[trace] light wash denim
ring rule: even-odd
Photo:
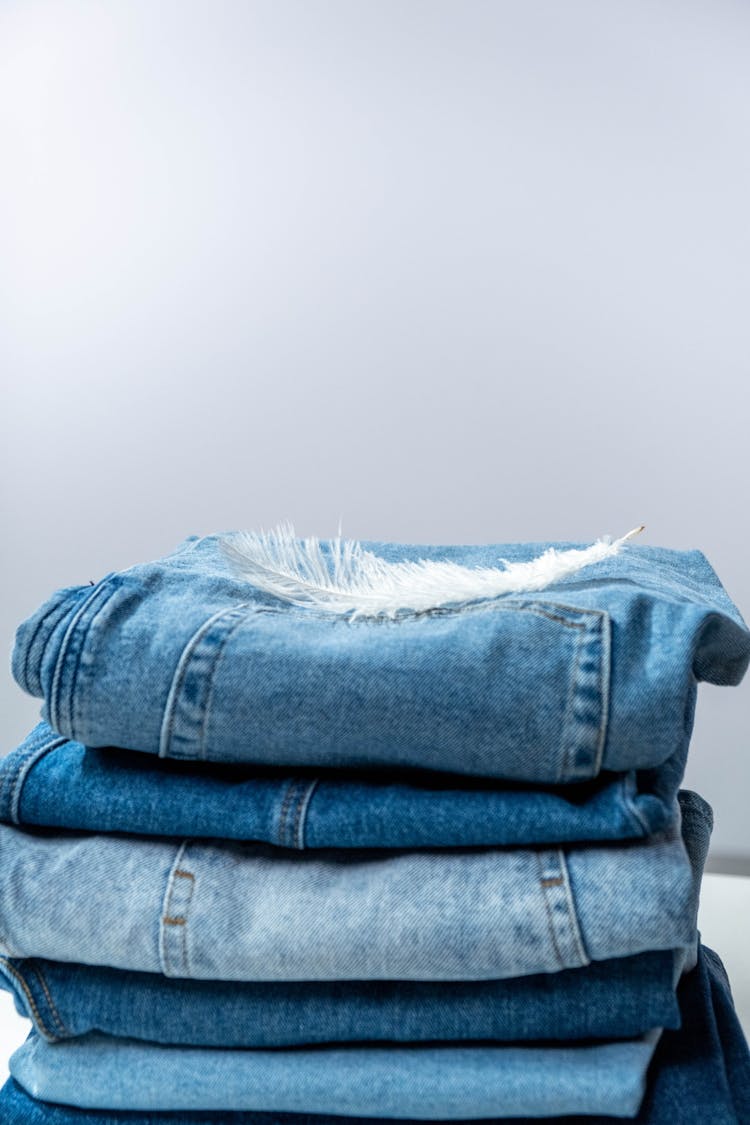
[[[227,844],[26,830],[0,824],[0,954],[80,962],[188,978],[260,981],[371,979],[464,980],[502,978],[563,969],[646,951],[694,947],[699,880],[677,827],[681,817],[677,808],[674,826],[648,841],[565,848],[291,852],[265,845]],[[710,832],[711,809],[696,794],[681,798],[696,819]]]
[[[667,828],[684,766],[684,755],[676,755],[652,771],[605,774],[594,780],[557,788],[417,771],[397,776],[371,771],[288,773],[278,769],[168,760],[116,748],[91,749],[57,735],[46,723],[40,723],[16,750],[0,761],[0,821],[11,824],[159,836],[185,836],[265,842],[288,848],[400,848],[546,844],[645,837]]]
[[[521,1115],[547,1117],[562,1114],[608,1113],[626,1117],[635,1115],[644,1095],[646,1072],[660,1034],[657,1029],[638,1039],[591,1045],[566,1046],[510,1045],[327,1047],[265,1050],[170,1047],[93,1035],[50,1045],[34,1033],[12,1056],[9,1066],[13,1078],[32,1096],[59,1103],[98,1109],[183,1110],[266,1110],[362,1116],[460,1120]]]
[[[401,766],[550,783],[587,780],[605,769],[618,772],[655,766],[684,749],[692,728],[697,680],[736,685],[750,661],[750,632],[702,553],[632,545],[539,593],[506,596],[423,612],[402,612],[393,620],[342,617],[281,602],[237,577],[221,546],[223,536],[190,537],[168,557],[108,575],[94,585],[60,589],[18,629],[12,663],[17,683],[44,701],[42,715],[58,733],[90,746],[119,746],[176,758],[330,767]],[[529,559],[555,543],[451,547],[376,543],[365,545],[388,560],[447,559],[475,567]]]
[[[51,1042],[95,1032],[167,1044],[214,1047],[269,1047],[364,1041],[560,1040],[633,1038],[656,1026],[677,1028],[679,1019],[674,983],[682,962],[675,953],[655,952],[598,962],[582,968],[494,981],[443,982],[431,981],[232,982],[172,979],[159,975],[60,962],[0,958],[0,986],[12,991],[19,1013],[31,1019],[39,1035]]]
[[[744,1125],[750,1121],[750,1053],[733,1005],[729,984],[718,956],[702,945],[697,967],[682,978],[678,991],[682,1022],[680,1030],[667,1031],[661,1036],[648,1072],[645,1096],[635,1117],[629,1119],[636,1125]],[[308,1113],[196,1111],[131,1111],[83,1110],[34,1100],[11,1078],[0,1093],[0,1119],[4,1125],[378,1125],[382,1118]],[[607,1107],[607,1115],[582,1115],[548,1118],[560,1125],[613,1125],[619,1119],[610,1116],[615,1107]],[[523,1116],[502,1119],[495,1116],[483,1119],[487,1125],[532,1125],[524,1106]],[[415,1121],[402,1118],[402,1125],[415,1125]]]

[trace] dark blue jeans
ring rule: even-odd
[[[675,954],[657,952],[593,963],[582,968],[501,980],[458,982],[382,981],[282,982],[250,983],[172,979],[153,974],[39,960],[0,959],[0,984],[12,990],[20,1013],[31,1019],[40,1035],[51,1041],[94,1032],[161,1043],[213,1047],[268,1047],[355,1041],[563,1040],[633,1038],[653,1027],[678,1027],[680,1018],[673,985]]]
[[[657,769],[603,774],[593,781],[555,787],[508,782],[421,771],[372,771],[294,770],[167,760],[112,748],[92,749],[63,738],[41,722],[17,749],[0,762],[0,823],[153,836],[184,836],[262,842],[289,848],[409,848],[544,844],[641,838],[663,831],[674,816],[676,795],[684,768],[686,743]]]
[[[683,977],[678,990],[683,1027],[663,1034],[650,1071],[646,1096],[635,1122],[639,1125],[745,1125],[750,1119],[750,1054],[736,1015],[726,974],[717,954],[701,946],[697,967]],[[35,1101],[10,1079],[0,1093],[0,1119],[4,1125],[382,1125],[382,1121],[317,1115],[258,1113],[151,1113],[82,1111]],[[621,1118],[586,1117],[584,1125],[615,1125]],[[522,1119],[496,1119],[493,1125],[522,1125]],[[582,1125],[581,1119],[557,1118],[558,1125]]]

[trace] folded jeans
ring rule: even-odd
[[[684,975],[677,990],[683,1022],[679,1030],[665,1031],[660,1038],[648,1073],[645,1096],[632,1125],[737,1125],[750,1120],[750,1052],[735,1012],[726,975],[718,956],[705,946],[700,946],[697,967]],[[382,1118],[333,1114],[205,1111],[194,1110],[136,1111],[83,1110],[33,1099],[12,1077],[0,1093],[0,1115],[5,1125],[378,1125]],[[525,1106],[520,1116],[500,1118],[494,1114],[484,1119],[484,1125],[532,1125]],[[611,1125],[623,1119],[611,1116],[611,1105],[606,1115],[586,1115],[587,1125]],[[581,1115],[549,1118],[558,1125],[580,1125]],[[402,1125],[417,1125],[416,1121],[402,1118]]]
[[[41,722],[16,750],[0,761],[0,823],[155,836],[182,836],[265,842],[286,848],[407,848],[545,844],[637,838],[652,835],[668,827],[684,767],[684,754],[677,754],[655,770],[602,775],[593,781],[555,787],[414,771],[283,771],[279,769],[169,760],[114,748],[86,748],[57,734]]]
[[[107,575],[94,585],[61,589],[17,629],[12,672],[23,689],[43,699],[42,717],[60,734],[90,746],[118,746],[168,757],[307,767],[399,766],[557,784],[591,779],[603,769],[617,772],[654,767],[684,750],[692,728],[697,680],[735,685],[750,661],[750,632],[701,552],[630,546],[544,589],[374,618],[352,617],[295,605],[263,592],[240,574],[224,549],[238,538],[231,534],[189,538],[167,557]],[[442,547],[368,543],[384,565],[408,560],[450,561],[473,569],[534,560],[549,543]]]
[[[494,981],[440,982],[433,981],[231,982],[172,979],[156,974],[39,960],[0,959],[0,985],[13,993],[19,1013],[31,1019],[40,1037],[52,1042],[96,1032],[113,1036],[169,1044],[214,1047],[269,1047],[381,1040],[396,1042],[487,1040],[510,1041],[632,1038],[656,1026],[677,1028],[679,1016],[674,988],[685,958],[667,951],[592,963],[582,968]]]
[[[73,961],[188,978],[256,981],[401,979],[434,980],[497,979],[578,967],[591,961],[694,946],[699,881],[711,824],[711,808],[697,795],[683,791],[672,827],[647,841],[550,849],[383,850],[292,852],[265,846],[25,830],[0,824],[0,953],[10,957]]]
[[[10,1059],[10,1073],[32,1096],[81,1108],[160,1110],[248,1110],[315,1113],[390,1118],[397,1116],[465,1121],[490,1116],[548,1116],[610,1112],[623,1118],[636,1114],[645,1090],[645,1076],[660,1033],[655,1030],[640,1038],[590,1045],[356,1045],[265,1050],[165,1046],[92,1034],[50,1045],[33,1032]]]

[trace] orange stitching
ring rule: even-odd
[[[33,996],[25,980],[15,968],[6,961],[4,964],[5,969],[11,973],[14,978],[21,987],[28,1000],[29,1004],[39,1026],[45,1033],[48,1038],[54,1041],[59,1040],[60,1036],[50,1030],[43,1019],[40,1014]]]
[[[36,976],[45,994],[52,1014],[63,1034],[64,1035],[69,1034],[65,1024],[61,1018],[41,970],[36,962],[31,962],[31,970]]]

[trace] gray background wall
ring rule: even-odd
[[[747,488],[750,240],[750,6],[739,0],[566,0],[354,0],[4,1],[0,6],[0,348],[4,393],[1,427],[3,511],[2,634],[9,649],[14,625],[54,588],[160,555],[190,533],[294,521],[299,532],[358,536],[432,542],[595,537],[646,522],[648,543],[703,548],[744,613],[750,615]],[[749,855],[750,683],[735,691],[702,688],[688,781],[716,806],[715,855]],[[38,706],[2,675],[3,740],[9,750],[36,718]]]

